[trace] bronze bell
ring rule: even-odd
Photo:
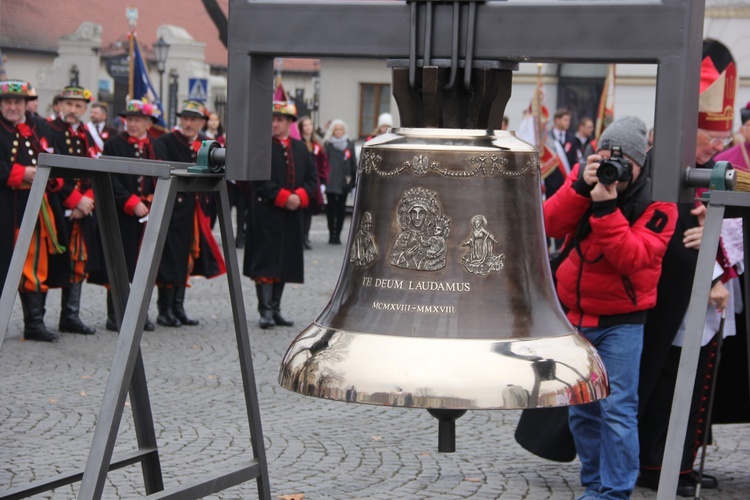
[[[543,225],[538,150],[504,130],[408,127],[393,130],[366,143],[361,150],[356,198],[346,254],[337,286],[324,312],[292,342],[281,364],[280,385],[299,394],[340,401],[403,407],[452,410],[537,408],[588,403],[608,396],[607,375],[596,349],[571,326],[557,301],[550,270]]]
[[[356,202],[344,265],[331,301],[318,319],[293,342],[282,363],[281,385],[302,394],[343,401],[424,408],[479,409],[509,409],[567,405],[594,401],[607,394],[606,376],[596,351],[574,330],[559,307],[552,284],[543,227],[538,156],[536,150],[507,131],[436,129],[396,129],[366,144],[362,149]]]

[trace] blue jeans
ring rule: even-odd
[[[638,391],[640,358],[643,344],[643,324],[627,324],[604,328],[583,328],[581,332],[597,349],[607,370],[611,391],[610,396],[597,402],[569,407],[569,423],[581,464],[581,484],[586,487],[585,498],[616,499],[629,499],[639,472],[638,407]]]

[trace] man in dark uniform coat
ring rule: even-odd
[[[149,213],[149,209],[155,186],[155,180],[150,177],[125,174],[115,174],[111,175],[115,204],[118,210],[118,220],[124,249],[129,281],[133,279],[146,217]],[[108,156],[154,160],[165,158],[162,143],[154,142],[148,137],[148,131],[157,119],[158,107],[141,100],[130,100],[124,112],[119,115],[125,119],[126,130],[105,143],[103,155]],[[118,330],[111,296],[108,292],[107,305],[107,318],[106,329],[113,331]],[[143,330],[152,331],[154,327],[147,317]]]
[[[177,327],[183,325],[198,325],[198,321],[188,317],[184,308],[185,293],[193,250],[192,246],[195,236],[194,231],[197,205],[196,198],[201,195],[194,193],[178,193],[176,199],[157,277],[159,314],[157,318],[157,323],[164,326]],[[187,163],[195,163],[201,144],[199,132],[206,123],[209,115],[207,108],[200,101],[188,100],[182,103],[181,111],[177,113],[180,121],[180,129],[162,136],[156,140],[164,146],[165,154],[164,160]]]
[[[269,328],[275,325],[290,326],[294,323],[284,319],[280,311],[280,304],[284,286],[288,282],[302,283],[304,279],[303,259],[304,233],[304,216],[302,208],[306,208],[317,190],[317,171],[312,158],[304,143],[289,136],[291,123],[296,120],[296,105],[287,101],[273,101],[273,132],[271,180],[253,182],[253,194],[251,206],[251,238],[245,252],[243,273],[255,281],[261,328]]]
[[[0,214],[0,287],[4,286],[13,251],[15,239],[21,223],[28,199],[29,190],[35,175],[38,155],[42,152],[53,152],[49,131],[44,120],[34,118],[25,111],[27,102],[37,97],[29,94],[29,83],[17,80],[0,81]],[[67,241],[62,211],[57,193],[62,184],[56,180],[50,179],[39,214],[39,222],[34,232],[21,279],[20,294],[24,316],[24,339],[53,342],[60,340],[58,334],[47,330],[44,321],[46,295],[49,287],[59,287],[68,285],[70,269],[66,251]]]
[[[580,118],[577,129],[577,131],[574,136],[575,138],[575,152],[577,157],[575,161],[578,163],[585,163],[587,156],[594,153],[592,142],[592,137],[594,130],[594,123],[592,119],[586,116]]]
[[[93,334],[96,330],[82,323],[79,316],[81,295],[83,282],[91,269],[89,256],[96,256],[98,252],[93,251],[96,246],[96,223],[93,215],[94,197],[90,179],[65,179],[59,195],[64,208],[71,212],[65,221],[70,240],[68,251],[71,261],[71,280],[69,286],[63,287],[59,331],[83,334]],[[64,88],[60,96],[60,115],[49,123],[57,154],[89,158],[100,157],[101,151],[81,120],[93,95],[88,89],[70,86]]]
[[[574,134],[569,130],[571,119],[571,112],[565,108],[560,108],[554,113],[553,125],[549,132],[550,140],[555,142],[560,147],[556,147],[555,153],[561,152],[565,155],[558,154],[560,161],[564,163],[565,170],[569,173],[578,161],[576,150],[576,139]],[[564,183],[565,177],[558,168],[544,180],[546,199],[551,198],[554,194]]]

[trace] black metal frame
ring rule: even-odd
[[[260,499],[271,499],[270,490],[250,344],[231,219],[225,176],[217,174],[193,174],[187,172],[188,164],[113,158],[87,159],[41,153],[35,179],[32,186],[0,302],[0,348],[8,327],[18,286],[48,180],[52,177],[84,177],[92,179],[97,205],[97,214],[119,331],[118,341],[85,468],[0,493],[1,499],[22,498],[81,480],[78,499],[100,499],[108,471],[141,462],[146,492],[150,498],[199,498],[256,478]],[[218,474],[165,491],[163,482],[151,407],[140,348],[144,324],[177,192],[195,192],[200,191],[219,193],[218,215],[226,264],[231,306],[235,328],[251,442],[254,458]],[[128,276],[112,189],[110,173],[122,173],[157,177],[157,183],[132,285],[128,281]],[[138,450],[113,459],[112,455],[128,391],[133,412]]]
[[[229,98],[227,178],[256,181],[270,177],[271,109],[274,57],[349,57],[409,60],[409,79],[413,89],[415,67],[420,56],[425,67],[432,61],[450,60],[452,72],[458,64],[457,53],[467,66],[480,61],[530,62],[644,63],[657,65],[655,133],[659,138],[652,167],[653,199],[668,201],[690,201],[694,191],[684,183],[686,167],[693,166],[698,118],[699,72],[703,34],[705,0],[660,0],[539,2],[522,4],[499,1],[435,1],[429,0],[361,2],[250,0],[230,0],[228,94]],[[677,469],[664,468],[660,492],[676,490]],[[707,295],[696,275],[693,299],[699,301]],[[691,302],[688,325],[704,324]],[[708,248],[718,237],[713,228],[704,235]],[[683,446],[668,447],[665,459]],[[713,206],[709,212],[711,219],[718,217]],[[681,424],[669,426],[673,434]],[[278,19],[283,19],[284,28],[279,30]]]
[[[706,193],[709,197],[708,206],[695,272],[691,295],[686,317],[686,328],[675,387],[661,474],[657,496],[657,500],[666,500],[674,498],[678,480],[684,443],[704,328],[707,307],[718,246],[721,234],[722,222],[725,217],[739,217],[743,218],[745,269],[749,269],[750,261],[750,193],[714,190]],[[745,279],[743,292],[746,308],[750,295],[750,280]],[[746,332],[750,332],[750,315],[746,313],[745,322]],[[750,342],[747,355],[750,360]]]
[[[609,63],[644,63],[658,65],[655,125],[659,143],[654,149],[653,192],[655,199],[674,201],[692,199],[692,190],[683,185],[684,169],[694,163],[699,85],[699,74],[705,0],[661,0],[536,2],[530,5],[489,0],[476,5],[475,26],[470,26],[469,2],[417,2],[410,5],[401,0],[370,2],[247,0],[230,0],[228,98],[232,105],[229,110],[227,178],[242,180],[257,180],[268,178],[270,170],[271,110],[274,57],[340,57],[408,59],[416,52],[433,59],[453,59],[452,37],[443,34],[454,33],[453,10],[457,6],[463,14],[457,27],[462,41],[473,28],[473,45],[464,43],[457,49],[476,61],[484,60]],[[412,9],[421,13],[430,4],[432,23],[425,22],[426,15],[411,16]],[[278,19],[283,19],[283,29],[279,29]]]

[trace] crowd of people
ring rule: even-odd
[[[237,213],[236,245],[240,248],[251,242],[245,253],[244,273],[257,283],[261,328],[294,324],[281,316],[280,303],[284,282],[302,282],[302,249],[313,249],[309,237],[312,215],[326,211],[331,244],[341,244],[347,197],[354,187],[357,167],[356,151],[343,120],[334,120],[321,140],[309,115],[298,119],[293,101],[274,100],[273,178],[265,183],[229,182],[230,199]],[[177,113],[179,124],[171,132],[158,126],[159,108],[146,100],[128,100],[125,110],[110,122],[106,103],[95,102],[89,89],[68,85],[53,99],[50,117],[38,115],[38,98],[32,84],[18,80],[0,81],[0,133],[2,176],[0,199],[4,212],[0,271],[4,282],[36,169],[38,154],[44,152],[91,158],[105,156],[194,163],[203,140],[214,140],[225,146],[225,131],[218,115],[196,100],[185,100]],[[119,330],[95,214],[95,203],[91,179],[57,179],[48,186],[19,289],[24,313],[24,339],[56,343],[60,335],[44,325],[46,295],[50,288],[62,288],[62,303],[58,332],[91,335],[97,331],[82,322],[79,313],[84,281],[107,287],[106,330]],[[216,212],[212,193],[177,193],[156,280],[158,313],[156,324],[167,327],[193,326],[200,323],[185,312],[185,295],[191,275],[214,277],[225,272],[224,260],[211,232]],[[138,255],[156,185],[155,178],[123,174],[112,174],[112,185],[129,280],[133,279]],[[285,239],[286,250],[280,250],[278,230],[295,237]],[[380,134],[391,124],[390,115],[382,114]],[[151,332],[155,327],[147,315],[143,328]],[[296,227],[301,220],[299,235]]]
[[[0,81],[0,161],[2,180],[0,198],[4,215],[0,227],[3,233],[0,257],[0,274],[4,283],[40,153],[53,153],[84,158],[114,157],[194,163],[202,140],[209,134],[217,140],[222,141],[220,124],[211,124],[212,115],[202,102],[185,100],[178,114],[180,126],[169,132],[152,130],[159,112],[157,107],[143,100],[130,100],[121,114],[123,131],[107,125],[107,105],[93,102],[91,90],[75,86],[67,86],[54,98],[54,113],[46,119],[36,113],[37,96],[28,82],[16,80]],[[108,287],[105,328],[114,332],[119,329],[103,255],[100,232],[95,214],[96,202],[90,179],[52,179],[47,185],[19,289],[24,318],[23,336],[27,340],[55,342],[60,338],[58,333],[46,327],[44,320],[47,294],[50,288],[62,288],[62,301],[58,329],[60,333],[94,334],[96,330],[82,322],[79,313],[84,281]],[[225,272],[224,261],[211,232],[212,194],[180,192],[176,197],[156,281],[158,290],[158,324],[170,327],[199,324],[198,320],[190,318],[184,308],[185,294],[191,275],[213,277]],[[133,279],[140,246],[157,180],[146,176],[111,174],[112,186],[129,281]],[[147,317],[143,329],[154,330],[153,324]],[[82,121],[89,111],[90,122]]]

